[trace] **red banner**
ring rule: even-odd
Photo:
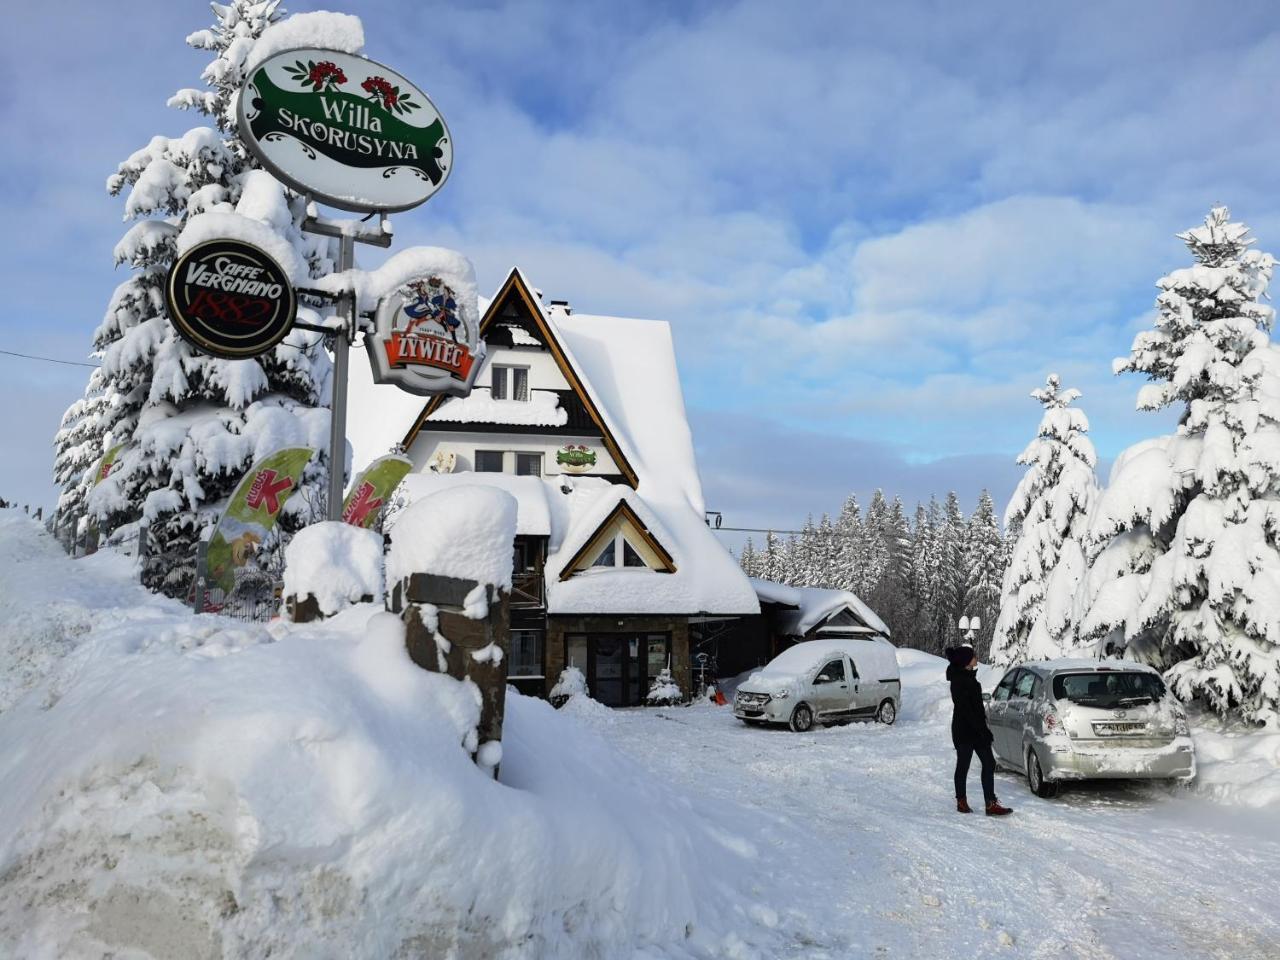
[[[466,346],[441,337],[418,333],[408,335],[396,330],[384,344],[390,366],[401,367],[412,365],[428,366],[448,371],[452,375],[461,380],[466,380],[475,359]]]

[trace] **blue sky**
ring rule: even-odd
[[[1139,380],[1111,377],[1110,363],[1150,321],[1155,279],[1188,260],[1174,233],[1197,223],[1216,201],[1252,225],[1263,249],[1280,250],[1280,130],[1274,125],[1280,45],[1271,5],[1244,2],[1222,13],[1203,3],[1073,4],[1070,9],[1021,3],[494,3],[379,2],[344,4],[364,20],[368,55],[391,64],[429,91],[455,136],[455,169],[448,184],[428,205],[396,218],[397,249],[417,242],[453,246],[474,259],[483,287],[493,287],[517,263],[548,293],[585,311],[671,320],[710,506],[724,511],[727,524],[790,526],[881,485],[911,501],[955,487],[967,506],[988,485],[1002,506],[1021,470],[1012,462],[1039,420],[1028,394],[1052,370],[1080,389],[1104,460],[1170,421],[1132,411]],[[180,134],[200,118],[163,107],[173,89],[195,85],[207,56],[182,44],[209,16],[203,3],[137,0],[126,18],[113,3],[29,3],[6,19],[12,35],[0,71],[0,196],[5,222],[3,349],[81,360],[115,283],[110,251],[123,231],[121,204],[102,189],[115,165],[155,133]],[[88,370],[0,357],[0,496],[49,503],[49,442],[63,408],[80,394]]]

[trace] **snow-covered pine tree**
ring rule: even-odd
[[[790,585],[803,585],[802,580],[804,567],[802,542],[797,534],[790,533],[781,550],[781,574],[778,581]]]
[[[855,592],[863,577],[864,554],[862,546],[863,526],[860,508],[856,496],[851,493],[846,499],[835,525],[834,570],[833,574],[834,584],[837,588]]]
[[[938,561],[934,613],[934,632],[944,647],[952,644],[958,633],[957,622],[963,611],[968,578],[968,563],[966,553],[967,527],[956,492],[950,491],[945,498],[938,527]]]
[[[882,522],[877,524],[884,557],[883,573],[869,593],[869,603],[886,622],[895,638],[908,638],[911,633],[912,612],[910,602],[910,582],[911,578],[909,532],[903,501],[896,495],[885,511]]]
[[[1001,605],[992,640],[991,663],[1002,664],[1059,656],[1074,644],[1075,600],[1087,568],[1083,548],[1089,514],[1098,496],[1095,449],[1087,436],[1088,421],[1084,413],[1071,405],[1081,394],[1075,389],[1062,389],[1057,373],[1048,375],[1045,385],[1030,393],[1044,408],[1037,434],[1016,460],[1027,468],[1005,511],[1006,538],[1013,543],[1001,590]]]
[[[852,591],[860,597],[866,598],[872,596],[887,573],[889,561],[888,547],[889,537],[886,530],[888,524],[889,506],[882,490],[877,489],[868,508],[864,529],[863,549],[864,553],[863,578]]]
[[[759,570],[759,577],[766,580],[779,583],[785,582],[786,572],[786,565],[783,546],[774,532],[770,529],[766,535],[765,547],[760,553]]]
[[[1135,445],[1120,456],[1091,521],[1090,540],[1100,548],[1090,567],[1081,633],[1159,667],[1181,698],[1198,698],[1216,711],[1273,727],[1280,726],[1280,353],[1268,337],[1275,311],[1262,303],[1276,261],[1268,254],[1252,251],[1248,228],[1217,206],[1201,225],[1181,235],[1196,263],[1160,278],[1155,329],[1137,334],[1128,357],[1116,361],[1115,372],[1139,372],[1153,380],[1138,393],[1139,409],[1179,408],[1181,415],[1176,433]]]
[[[1003,563],[1004,549],[993,501],[988,491],[984,489],[980,494],[977,506],[969,520],[966,541],[967,571],[963,612],[980,618],[981,626],[975,638],[980,650],[985,653],[990,650],[990,641],[999,609],[1004,568]]]
[[[739,555],[739,566],[748,577],[759,577],[760,556],[755,550],[752,540],[749,536]]]
[[[789,549],[791,567],[790,574],[790,582],[803,586],[814,585],[817,576],[820,559],[820,549],[818,529],[814,523],[812,514],[808,514],[798,539],[794,539]]]
[[[812,585],[827,588],[835,588],[835,562],[837,554],[834,526],[829,514],[823,512],[817,531],[817,547],[815,552],[816,564],[816,575]]]
[[[103,363],[80,404],[72,406],[59,437],[55,474],[63,485],[64,510],[84,505],[105,529],[143,516],[149,523],[157,549],[142,577],[151,587],[181,594],[191,578],[195,542],[251,461],[281,445],[300,444],[323,449],[309,467],[299,493],[289,500],[282,523],[287,529],[305,523],[323,507],[329,360],[317,335],[296,330],[273,351],[254,360],[227,361],[200,354],[178,337],[166,317],[161,285],[185,229],[196,217],[213,214],[276,238],[273,254],[288,253],[299,276],[318,276],[332,268],[330,241],[300,234],[305,204],[252,164],[236,134],[233,103],[258,38],[282,16],[277,0],[233,0],[213,6],[216,24],[187,38],[191,45],[215,54],[202,76],[209,89],[180,91],[169,105],[196,109],[214,118],[218,128],[200,127],[178,138],[156,137],[124,162],[106,184],[111,195],[125,195],[125,220],[137,220],[116,248],[115,259],[136,271],[116,291],[92,342]],[[328,40],[357,52],[363,40],[357,19],[329,14],[305,14],[292,20],[324,18]],[[76,469],[118,442],[128,444],[111,476],[86,494],[90,478]]]

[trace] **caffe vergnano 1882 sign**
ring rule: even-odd
[[[426,95],[394,70],[365,58],[323,49],[299,49],[276,54],[254,69],[241,90],[238,108],[240,136],[250,151],[281,181],[330,205],[347,210],[392,212],[417,206],[432,196],[448,176],[452,162],[451,138],[442,118]]]
[[[229,359],[249,358],[270,350],[287,335],[296,318],[296,295],[283,269],[268,253],[249,243],[230,239],[216,239],[195,245],[176,259],[166,279],[165,291],[170,320],[181,336],[205,353]]]

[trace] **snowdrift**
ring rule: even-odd
[[[414,668],[404,651],[401,623],[372,605],[357,605],[321,625],[244,625],[188,612],[137,587],[130,562],[107,553],[72,562],[29,520],[0,516],[0,955],[30,957],[417,957],[618,956],[638,952],[717,957],[751,924],[752,898],[735,885],[749,875],[740,841],[622,756],[576,717],[555,712],[548,704],[509,693],[501,783],[492,781],[473,764],[460,743],[479,713],[472,687]]]

